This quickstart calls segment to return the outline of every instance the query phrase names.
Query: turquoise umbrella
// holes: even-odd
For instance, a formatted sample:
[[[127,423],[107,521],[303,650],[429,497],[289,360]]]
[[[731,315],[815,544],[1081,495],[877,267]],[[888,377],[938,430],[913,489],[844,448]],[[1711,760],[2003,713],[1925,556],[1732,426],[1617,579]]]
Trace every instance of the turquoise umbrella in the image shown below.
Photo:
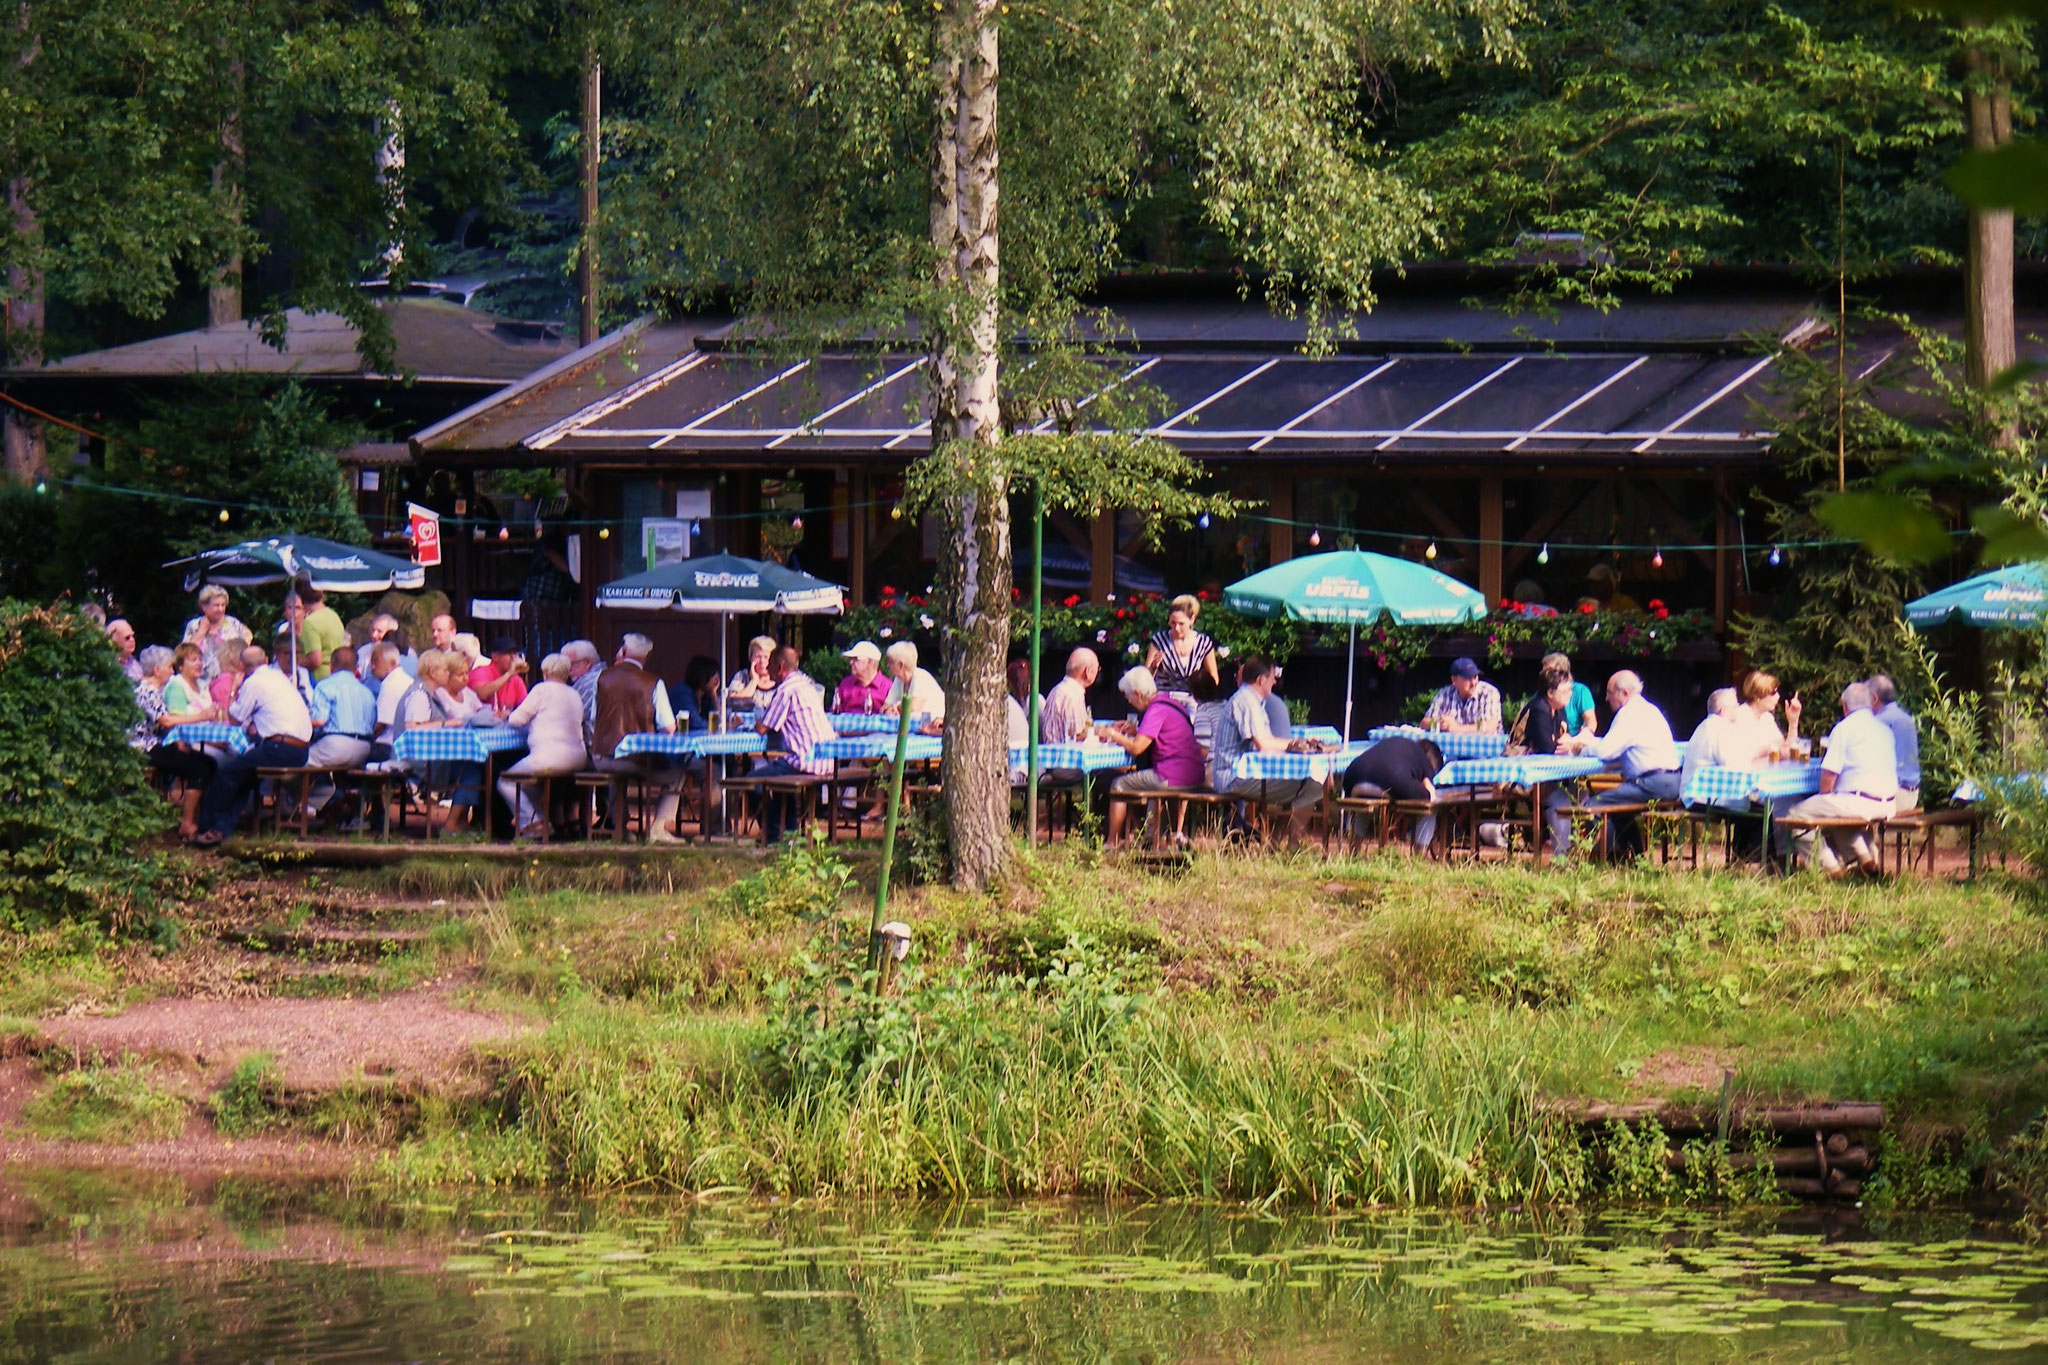
[[[2048,565],[2036,562],[2008,566],[1977,576],[1909,602],[1904,608],[1908,621],[1915,626],[1931,626],[1955,619],[1974,626],[2027,626],[2039,623],[2048,609]]]
[[[1489,609],[1484,595],[1453,578],[1413,562],[1354,549],[1287,560],[1224,589],[1223,604],[1234,612],[1266,619],[1289,619],[1321,624],[1347,624],[1351,631],[1343,734],[1348,743],[1351,728],[1356,628],[1386,617],[1401,625],[1451,624],[1482,619]]]

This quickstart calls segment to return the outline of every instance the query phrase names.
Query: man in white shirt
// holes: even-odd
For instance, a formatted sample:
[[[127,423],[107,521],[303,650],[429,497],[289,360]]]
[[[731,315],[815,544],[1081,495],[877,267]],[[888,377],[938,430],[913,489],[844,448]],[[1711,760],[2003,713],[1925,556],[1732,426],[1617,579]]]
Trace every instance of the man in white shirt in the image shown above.
[[[1873,713],[1871,691],[1865,683],[1851,683],[1841,692],[1842,721],[1831,731],[1821,768],[1819,794],[1774,807],[1774,818],[1856,818],[1871,821],[1887,819],[1895,814],[1898,791],[1898,756],[1893,731]],[[1850,860],[1867,872],[1879,871],[1879,863],[1867,841],[1866,829],[1826,829],[1826,841],[1816,842],[1813,831],[1799,834],[1801,859],[1815,862],[1831,876],[1841,876]],[[1779,824],[1775,836],[1781,857],[1790,851],[1791,833]]]
[[[1240,687],[1216,722],[1211,753],[1210,780],[1215,792],[1238,799],[1290,807],[1289,840],[1299,842],[1309,808],[1321,802],[1323,784],[1313,780],[1238,778],[1234,772],[1238,760],[1244,753],[1285,753],[1289,743],[1273,735],[1265,703],[1272,693],[1274,678],[1272,664],[1258,655],[1245,657],[1240,669]]]
[[[1736,713],[1740,705],[1737,691],[1730,686],[1714,690],[1708,698],[1708,714],[1694,731],[1686,746],[1681,767],[1681,794],[1686,789],[1697,769],[1703,766],[1723,766],[1729,761],[1723,744],[1738,732],[1738,722]]]
[[[1613,716],[1606,736],[1572,735],[1560,742],[1564,751],[1590,753],[1619,770],[1624,781],[1594,798],[1593,806],[1654,801],[1677,803],[1682,789],[1681,766],[1675,740],[1664,713],[1642,696],[1642,679],[1629,669],[1611,675],[1605,691]],[[1546,798],[1545,805],[1555,849],[1553,858],[1565,857],[1570,843],[1572,797],[1559,789]],[[1632,819],[1627,828],[1617,831],[1620,845],[1633,847],[1636,833]]]
[[[895,715],[901,710],[907,685],[909,697],[909,708],[913,717],[926,717],[926,733],[935,733],[945,720],[946,701],[943,689],[932,673],[918,666],[918,650],[911,641],[899,641],[890,646],[884,657],[893,682],[884,705],[884,714]]]
[[[1082,647],[1072,651],[1068,659],[1064,677],[1048,693],[1042,704],[1040,722],[1041,742],[1048,744],[1073,744],[1085,742],[1092,733],[1093,723],[1085,692],[1099,677],[1100,663],[1092,650]]]
[[[397,727],[399,707],[415,679],[404,669],[401,655],[395,644],[387,639],[373,646],[370,651],[369,674],[377,695],[375,728],[369,762],[378,763],[390,761],[391,747]]]
[[[243,652],[247,671],[230,712],[231,719],[247,728],[255,741],[247,751],[221,759],[206,793],[198,818],[199,831],[191,842],[202,847],[214,847],[231,835],[251,791],[256,787],[258,768],[303,767],[307,761],[314,726],[306,701],[293,681],[268,663],[263,649],[252,645]]]

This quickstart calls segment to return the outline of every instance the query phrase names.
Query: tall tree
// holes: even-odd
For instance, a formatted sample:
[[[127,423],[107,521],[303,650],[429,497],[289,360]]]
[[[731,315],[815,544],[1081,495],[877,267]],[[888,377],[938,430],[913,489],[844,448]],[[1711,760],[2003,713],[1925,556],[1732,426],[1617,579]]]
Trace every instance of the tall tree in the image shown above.
[[[1047,411],[1072,410],[1088,387],[1014,401],[1004,377],[1023,367],[1100,389],[1115,372],[1089,353],[1075,300],[1124,259],[1134,210],[1163,180],[1189,184],[1201,220],[1277,306],[1306,311],[1323,338],[1335,312],[1370,306],[1373,269],[1409,257],[1427,241],[1428,197],[1385,164],[1360,117],[1365,50],[1441,59],[1462,43],[1504,51],[1515,0],[1217,0],[1198,6],[1146,0],[943,0],[923,9],[885,0],[710,0],[629,12],[616,43],[637,112],[610,125],[621,160],[607,216],[607,253],[656,297],[686,303],[735,294],[781,345],[922,346],[929,356],[934,448],[912,482],[929,492],[946,525],[938,568],[948,692],[947,824],[956,880],[974,886],[1001,872],[1009,856],[1000,670],[1010,629],[1010,486],[1025,464],[1159,516],[1188,511],[1174,468],[1139,442],[1074,433],[1046,445],[1028,434]]]

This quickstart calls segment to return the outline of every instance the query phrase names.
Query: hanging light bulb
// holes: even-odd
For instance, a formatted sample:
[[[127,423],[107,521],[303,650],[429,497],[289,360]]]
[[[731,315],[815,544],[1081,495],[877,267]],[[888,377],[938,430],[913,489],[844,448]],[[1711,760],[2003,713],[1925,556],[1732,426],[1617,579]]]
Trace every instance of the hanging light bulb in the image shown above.
[[[891,507],[890,514],[892,520],[900,520],[903,516],[901,505]]]
[[[800,533],[803,529],[804,522],[800,514],[792,517],[790,525],[792,530]]]
[[[44,494],[47,490],[47,482],[39,478],[35,486],[35,492],[38,494]]]
[[[1550,554],[1548,549],[1547,540],[1542,545],[1536,558],[1536,562],[1540,565],[1547,565],[1550,561]]]
[[[1653,568],[1661,569],[1664,564],[1664,558],[1661,552],[1661,546],[1658,546],[1653,554],[1651,562]]]
[[[1322,542],[1320,528],[1316,527],[1312,531],[1307,543],[1312,547],[1319,547]]]
[[[1209,529],[1211,522],[1210,516],[1207,512],[1203,512],[1198,518],[1198,527],[1204,530]]]
[[[1774,566],[1781,564],[1782,560],[1782,556],[1779,546],[1773,544],[1769,553],[1768,562]]]
[[[701,521],[693,519],[690,530],[693,538],[701,537],[702,533]]]
[[[1425,549],[1425,558],[1433,562],[1438,556],[1438,548],[1435,542],[1432,540]]]
[[[501,525],[498,534],[498,539],[502,542],[509,541],[510,535],[508,526]]]
[[[597,533],[597,537],[601,540],[606,540],[610,538],[610,527],[600,527]]]
[[[222,524],[228,523],[230,519],[230,513],[226,508],[222,508],[219,512],[218,519]]]

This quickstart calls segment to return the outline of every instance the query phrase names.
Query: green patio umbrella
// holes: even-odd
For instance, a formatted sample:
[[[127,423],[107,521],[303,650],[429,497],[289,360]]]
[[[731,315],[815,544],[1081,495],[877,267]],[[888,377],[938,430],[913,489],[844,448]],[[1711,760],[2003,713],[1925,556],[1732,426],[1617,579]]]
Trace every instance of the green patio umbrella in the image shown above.
[[[1981,627],[2036,625],[2048,611],[2048,565],[2033,562],[2007,566],[1966,580],[1909,602],[1904,608],[1907,619],[1914,626],[1931,626],[1954,620]]]
[[[1348,624],[1351,633],[1343,733],[1346,743],[1350,739],[1357,626],[1387,617],[1402,625],[1456,623],[1481,619],[1487,614],[1487,600],[1477,591],[1444,574],[1409,561],[1369,552],[1352,550],[1318,554],[1285,561],[1224,589],[1223,604],[1235,612],[1264,619],[1289,619],[1321,624]]]
[[[725,681],[730,617],[735,614],[769,612],[792,614],[836,614],[844,609],[843,588],[783,565],[721,553],[661,565],[600,586],[595,597],[598,607],[721,615],[720,680]],[[724,687],[720,689],[720,728],[727,723]]]

